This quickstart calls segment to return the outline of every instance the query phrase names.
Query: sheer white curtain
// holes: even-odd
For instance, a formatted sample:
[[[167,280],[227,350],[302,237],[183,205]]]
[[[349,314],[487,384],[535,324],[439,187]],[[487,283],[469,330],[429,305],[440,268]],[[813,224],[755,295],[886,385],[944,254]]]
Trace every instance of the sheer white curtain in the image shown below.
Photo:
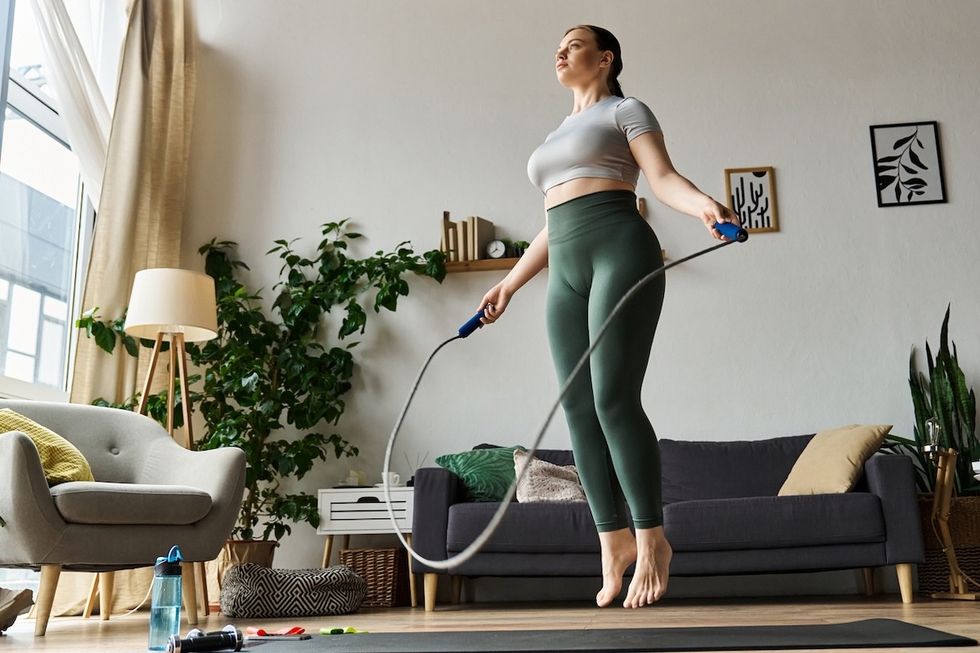
[[[125,6],[117,0],[94,0],[73,2],[71,14],[62,0],[30,0],[41,38],[41,43],[47,63],[47,73],[58,97],[60,114],[64,120],[71,148],[79,159],[81,174],[89,200],[95,208],[99,206],[112,116],[105,96],[114,101],[116,73],[125,17]],[[85,46],[79,36],[80,30],[85,36]]]

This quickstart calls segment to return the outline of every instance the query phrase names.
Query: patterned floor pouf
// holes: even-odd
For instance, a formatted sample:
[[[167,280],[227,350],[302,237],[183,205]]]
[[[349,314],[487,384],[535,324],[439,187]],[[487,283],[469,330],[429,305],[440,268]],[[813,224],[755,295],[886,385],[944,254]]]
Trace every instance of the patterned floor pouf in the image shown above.
[[[337,565],[322,569],[274,569],[252,564],[232,566],[223,577],[220,595],[221,612],[226,616],[240,618],[265,618],[339,615],[356,612],[365,598],[367,587],[366,581],[344,565]]]

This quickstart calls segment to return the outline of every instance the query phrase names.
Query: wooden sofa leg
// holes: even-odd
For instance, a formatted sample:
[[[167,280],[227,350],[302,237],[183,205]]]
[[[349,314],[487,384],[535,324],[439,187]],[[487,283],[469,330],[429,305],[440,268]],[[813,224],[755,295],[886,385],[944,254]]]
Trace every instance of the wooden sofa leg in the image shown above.
[[[35,627],[35,638],[45,635],[62,567],[56,564],[41,565],[41,575],[38,593]]]
[[[114,577],[114,572],[109,571],[98,573],[99,581],[100,620],[109,620],[110,618],[113,601]]]
[[[435,573],[424,573],[424,597],[425,611],[432,611],[435,609],[436,601],[436,596],[438,585],[438,579],[439,575]]]
[[[457,605],[460,603],[461,594],[462,576],[452,576],[452,593],[451,600],[452,604]]]
[[[863,573],[864,591],[866,596],[873,596],[876,594],[875,569],[871,567],[866,567],[862,569]]]
[[[913,588],[912,563],[902,563],[896,565],[896,570],[903,604],[904,603],[913,603]]]

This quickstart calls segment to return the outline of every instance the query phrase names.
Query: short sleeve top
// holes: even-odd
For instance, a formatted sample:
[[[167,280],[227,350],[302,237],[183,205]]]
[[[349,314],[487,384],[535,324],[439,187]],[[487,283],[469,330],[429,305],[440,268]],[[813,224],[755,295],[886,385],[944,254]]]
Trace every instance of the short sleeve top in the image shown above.
[[[557,129],[548,134],[543,144],[537,147],[528,159],[527,170],[530,181],[544,193],[551,187],[574,178],[595,177],[626,181],[635,186],[639,176],[639,167],[629,148],[629,142],[643,133],[661,130],[658,120],[648,106],[634,97],[609,96],[575,114],[567,116]]]

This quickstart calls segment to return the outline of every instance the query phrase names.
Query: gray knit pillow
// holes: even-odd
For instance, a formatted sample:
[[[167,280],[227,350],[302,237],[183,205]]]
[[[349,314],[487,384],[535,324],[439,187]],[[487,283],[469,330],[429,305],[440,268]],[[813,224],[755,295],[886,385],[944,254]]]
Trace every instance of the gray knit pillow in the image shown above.
[[[574,465],[560,466],[533,457],[529,458],[527,452],[522,450],[514,450],[515,474],[519,476],[524,465],[529,463],[525,476],[518,484],[516,493],[518,502],[566,502],[585,501],[586,498]]]

